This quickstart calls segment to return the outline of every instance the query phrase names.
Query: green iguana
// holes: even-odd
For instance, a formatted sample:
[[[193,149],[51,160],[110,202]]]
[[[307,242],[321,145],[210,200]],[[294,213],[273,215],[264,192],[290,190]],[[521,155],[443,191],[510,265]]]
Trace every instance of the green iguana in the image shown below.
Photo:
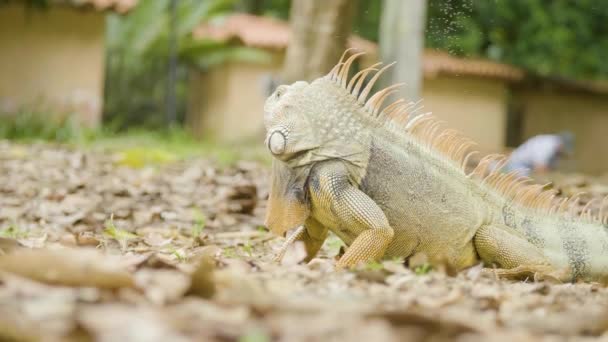
[[[565,280],[608,280],[608,216],[604,212],[605,203],[600,204],[600,212],[592,215],[591,202],[578,214],[579,197],[557,201],[553,190],[544,190],[542,185],[529,184],[530,179],[518,176],[516,172],[504,173],[499,170],[507,158],[498,154],[483,157],[472,172],[465,172],[465,166],[474,152],[469,151],[474,143],[453,130],[441,130],[439,121],[428,114],[407,118],[412,105],[401,99],[382,108],[383,101],[401,85],[390,86],[368,97],[376,79],[392,64],[377,70],[379,63],[348,78],[350,66],[361,53],[354,54],[345,60],[348,50],[329,74],[310,83],[301,81],[279,87],[266,101],[264,119],[267,132],[266,144],[274,158],[266,224],[272,231],[284,235],[287,230],[297,228],[279,253],[278,259],[295,240],[304,241],[309,260],[316,255],[330,230],[348,246],[336,267],[350,267],[362,262],[389,257],[406,257],[423,252],[430,260],[441,261],[456,269],[462,269],[480,262],[499,267],[505,276],[546,275]],[[364,85],[364,80],[375,70],[375,75]]]

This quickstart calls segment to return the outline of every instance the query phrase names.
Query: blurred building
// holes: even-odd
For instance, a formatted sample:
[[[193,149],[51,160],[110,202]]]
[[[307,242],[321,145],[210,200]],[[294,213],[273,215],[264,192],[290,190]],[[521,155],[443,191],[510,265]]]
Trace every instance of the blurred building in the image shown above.
[[[266,56],[263,61],[244,58],[228,59],[223,63],[207,70],[201,70],[195,67],[190,70],[189,103],[187,119],[189,126],[199,136],[211,137],[224,141],[232,141],[263,136],[262,112],[265,99],[273,91],[282,68],[286,48],[289,42],[289,23],[274,19],[243,14],[234,14],[214,23],[200,26],[193,31],[193,39],[225,43],[263,50]],[[377,61],[375,44],[356,36],[350,36],[349,46],[370,53],[360,61],[360,65],[370,65]]]
[[[197,28],[193,34],[196,39],[205,39],[263,49],[273,56],[267,63],[227,62],[204,72],[193,67],[191,75],[189,123],[197,134],[217,138],[224,141],[237,140],[263,134],[262,117],[263,104],[268,94],[267,88],[272,76],[280,74],[285,50],[289,41],[289,23],[268,18],[245,15],[233,15],[218,23],[203,25]],[[523,77],[523,72],[513,67],[484,60],[460,59],[438,51],[426,50],[424,56],[423,66],[425,80],[423,85],[424,111],[432,111],[452,127],[461,130],[476,140],[485,148],[495,150],[503,147],[506,133],[506,104],[509,83],[520,81]],[[349,45],[369,53],[358,67],[373,64],[378,60],[376,44],[352,35]]]
[[[423,112],[431,111],[451,128],[458,129],[478,143],[477,148],[485,153],[506,151],[534,135],[568,129],[576,135],[575,169],[594,173],[608,169],[608,155],[597,148],[603,145],[608,137],[608,87],[598,86],[590,82],[574,82],[532,76],[515,67],[482,59],[458,58],[441,51],[425,50],[423,57]],[[263,104],[281,71],[284,54],[289,41],[289,23],[268,18],[240,14],[227,17],[221,21],[200,26],[192,33],[195,39],[214,41],[261,49],[271,56],[263,63],[231,59],[205,71],[191,67],[188,125],[196,134],[225,141],[231,141],[263,137]],[[359,66],[374,64],[378,59],[376,44],[352,35],[349,45],[369,53]]]
[[[535,135],[549,133],[553,133],[565,130],[571,131],[575,136],[575,148],[572,160],[566,161],[564,166],[572,171],[576,170],[596,174],[605,173],[608,169],[608,154],[603,148],[608,145],[608,84],[595,81],[577,81],[547,77],[528,76],[525,81],[513,88],[509,114],[509,144],[514,146]]]
[[[16,113],[22,110],[35,110],[62,115],[68,113],[77,113],[79,120],[85,124],[93,126],[100,123],[103,98],[104,69],[105,11],[109,10],[124,13],[133,7],[138,0],[49,0],[47,6],[36,5],[34,1],[9,1],[0,2],[0,113]]]

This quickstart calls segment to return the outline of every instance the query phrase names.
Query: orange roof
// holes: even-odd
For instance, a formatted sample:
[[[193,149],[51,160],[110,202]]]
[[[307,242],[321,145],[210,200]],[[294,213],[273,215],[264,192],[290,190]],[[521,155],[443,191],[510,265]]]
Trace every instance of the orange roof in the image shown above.
[[[423,68],[424,74],[428,77],[432,77],[440,74],[459,75],[467,75],[492,78],[502,79],[510,81],[519,81],[523,79],[525,74],[523,70],[513,66],[495,62],[485,59],[461,58],[450,55],[446,52],[435,50],[426,49],[424,53]]]
[[[210,23],[201,24],[193,30],[193,37],[200,39],[207,39],[219,41],[228,41],[234,39],[239,39],[245,46],[272,49],[283,49],[287,47],[290,37],[290,31],[289,24],[284,21],[272,18],[243,14],[234,14],[219,19]],[[376,48],[376,44],[354,35],[349,38],[349,46],[367,52],[375,52]]]
[[[100,11],[109,10],[115,11],[119,13],[125,13],[129,11],[137,5],[138,0],[51,0],[50,3],[61,4],[67,4],[78,7],[92,6],[96,10]]]
[[[244,14],[234,14],[219,19],[210,23],[201,24],[193,30],[193,37],[199,39],[207,39],[224,42],[236,39],[246,46],[279,50],[287,47],[290,37],[290,30],[287,22],[267,17],[263,17]],[[444,52],[426,49],[424,53],[423,60],[423,70],[426,77],[434,77],[441,74],[454,75],[464,75],[502,79],[509,81],[518,81],[524,78],[524,71],[515,67],[487,60],[454,57]],[[377,54],[377,44],[352,34],[349,40],[349,46],[373,54]]]

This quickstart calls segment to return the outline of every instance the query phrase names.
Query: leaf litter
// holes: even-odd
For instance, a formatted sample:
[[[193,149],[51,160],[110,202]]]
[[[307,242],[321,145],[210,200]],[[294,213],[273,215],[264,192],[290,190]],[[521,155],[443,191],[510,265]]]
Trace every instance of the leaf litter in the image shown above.
[[[422,254],[406,261],[398,259],[368,264],[351,271],[334,271],[335,259],[345,247],[332,235],[317,257],[305,265],[303,245],[295,244],[279,265],[272,259],[284,239],[272,236],[262,225],[268,191],[268,167],[246,160],[226,168],[204,158],[133,166],[118,162],[122,156],[111,151],[84,151],[46,144],[20,145],[0,141],[0,340],[27,341],[261,341],[401,340],[434,341],[452,340],[467,341],[505,340],[534,341],[600,340],[608,338],[608,288],[596,283],[560,284],[547,281],[511,281],[497,278],[491,271],[477,266],[458,273],[430,264]],[[583,190],[596,197],[608,193],[608,177],[556,176],[560,191],[567,194]]]

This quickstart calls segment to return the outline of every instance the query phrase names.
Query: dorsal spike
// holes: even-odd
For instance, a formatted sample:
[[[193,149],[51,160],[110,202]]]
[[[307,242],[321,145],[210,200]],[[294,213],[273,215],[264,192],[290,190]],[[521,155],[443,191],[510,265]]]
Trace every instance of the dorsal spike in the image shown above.
[[[563,213],[567,208],[567,204],[569,199],[567,198],[563,198],[559,203],[558,209],[557,212],[559,213]]]
[[[469,152],[465,157],[461,165],[461,169],[464,170],[466,170],[466,168],[471,157],[477,154],[479,154],[479,151],[471,151],[473,152]],[[467,175],[468,178],[472,173],[471,171],[471,174]]]
[[[431,113],[427,113],[427,114],[420,115],[413,118],[408,122],[405,128],[406,131],[410,131],[414,129],[420,123],[425,121],[426,120],[432,119]]]
[[[362,69],[362,74],[351,93],[353,95],[358,98],[359,91],[363,83],[363,82],[369,73],[369,72],[373,71],[377,71],[376,67],[380,65],[381,65],[381,63],[377,63],[373,65],[363,70]]]
[[[335,75],[337,75],[339,68],[340,70],[341,64],[339,63],[335,65],[325,77],[328,79],[333,80],[334,80]]]
[[[501,192],[503,192],[507,189],[504,188],[508,186],[515,184],[514,183],[517,179],[517,171],[513,170],[513,171],[508,172],[503,180],[499,183],[498,183],[496,188]]]
[[[404,85],[404,83],[398,83],[387,87],[377,92],[366,102],[365,107],[371,110],[373,116],[377,116],[384,101],[387,97],[398,90],[398,88]]]
[[[410,116],[406,105],[404,105],[399,107],[396,111],[391,114],[392,117],[405,127],[409,121]]]
[[[402,118],[401,114],[405,112],[405,105],[403,104],[401,104],[397,106],[389,112],[387,114],[389,118],[394,119],[400,122],[403,121]]]
[[[362,76],[364,78],[370,72],[378,69],[372,68],[366,68],[356,73],[351,79],[348,83],[347,88],[346,87],[347,92],[353,94],[353,88],[358,79]]]
[[[496,156],[495,154],[491,154],[483,157],[478,163],[471,173],[470,176],[476,175],[479,177],[484,177],[486,173],[486,171],[488,164],[492,158]]]
[[[343,53],[340,58],[337,64],[339,65],[343,65],[344,63],[343,64],[344,58],[352,51],[357,49],[353,48],[347,48]],[[337,72],[340,73],[340,71]]]
[[[513,200],[515,200],[515,198],[520,190],[528,186],[532,181],[530,178],[526,177],[522,177],[517,180],[517,185],[508,191],[507,195]]]
[[[475,143],[469,140],[464,140],[455,152],[455,156],[459,157],[458,161],[462,161],[462,159],[467,151],[472,147],[476,144]]]
[[[365,54],[365,52],[360,52],[355,54],[354,54],[345,62],[343,67],[342,67],[338,76],[338,80],[341,86],[346,89],[348,76],[350,69],[352,63],[360,56]]]
[[[398,99],[385,107],[382,112],[381,115],[381,116],[385,116],[390,117],[392,111],[397,109],[400,104],[401,104],[406,101],[403,99]]]
[[[568,201],[568,207],[567,212],[570,217],[572,217],[576,216],[577,212],[577,208],[580,201],[580,196],[577,196]]]
[[[582,209],[581,212],[583,212],[583,213],[588,210],[590,210],[591,205],[598,200],[596,198],[592,198]]]
[[[362,103],[364,102],[372,88],[375,83],[382,74],[385,71],[396,63],[397,62],[393,62],[389,64],[380,69],[372,78],[367,84],[359,96],[358,99],[359,102]]]
[[[600,208],[598,218],[599,216],[600,222],[604,223],[603,222],[603,221],[606,216],[606,205],[608,201],[608,196],[605,196],[600,204]]]

